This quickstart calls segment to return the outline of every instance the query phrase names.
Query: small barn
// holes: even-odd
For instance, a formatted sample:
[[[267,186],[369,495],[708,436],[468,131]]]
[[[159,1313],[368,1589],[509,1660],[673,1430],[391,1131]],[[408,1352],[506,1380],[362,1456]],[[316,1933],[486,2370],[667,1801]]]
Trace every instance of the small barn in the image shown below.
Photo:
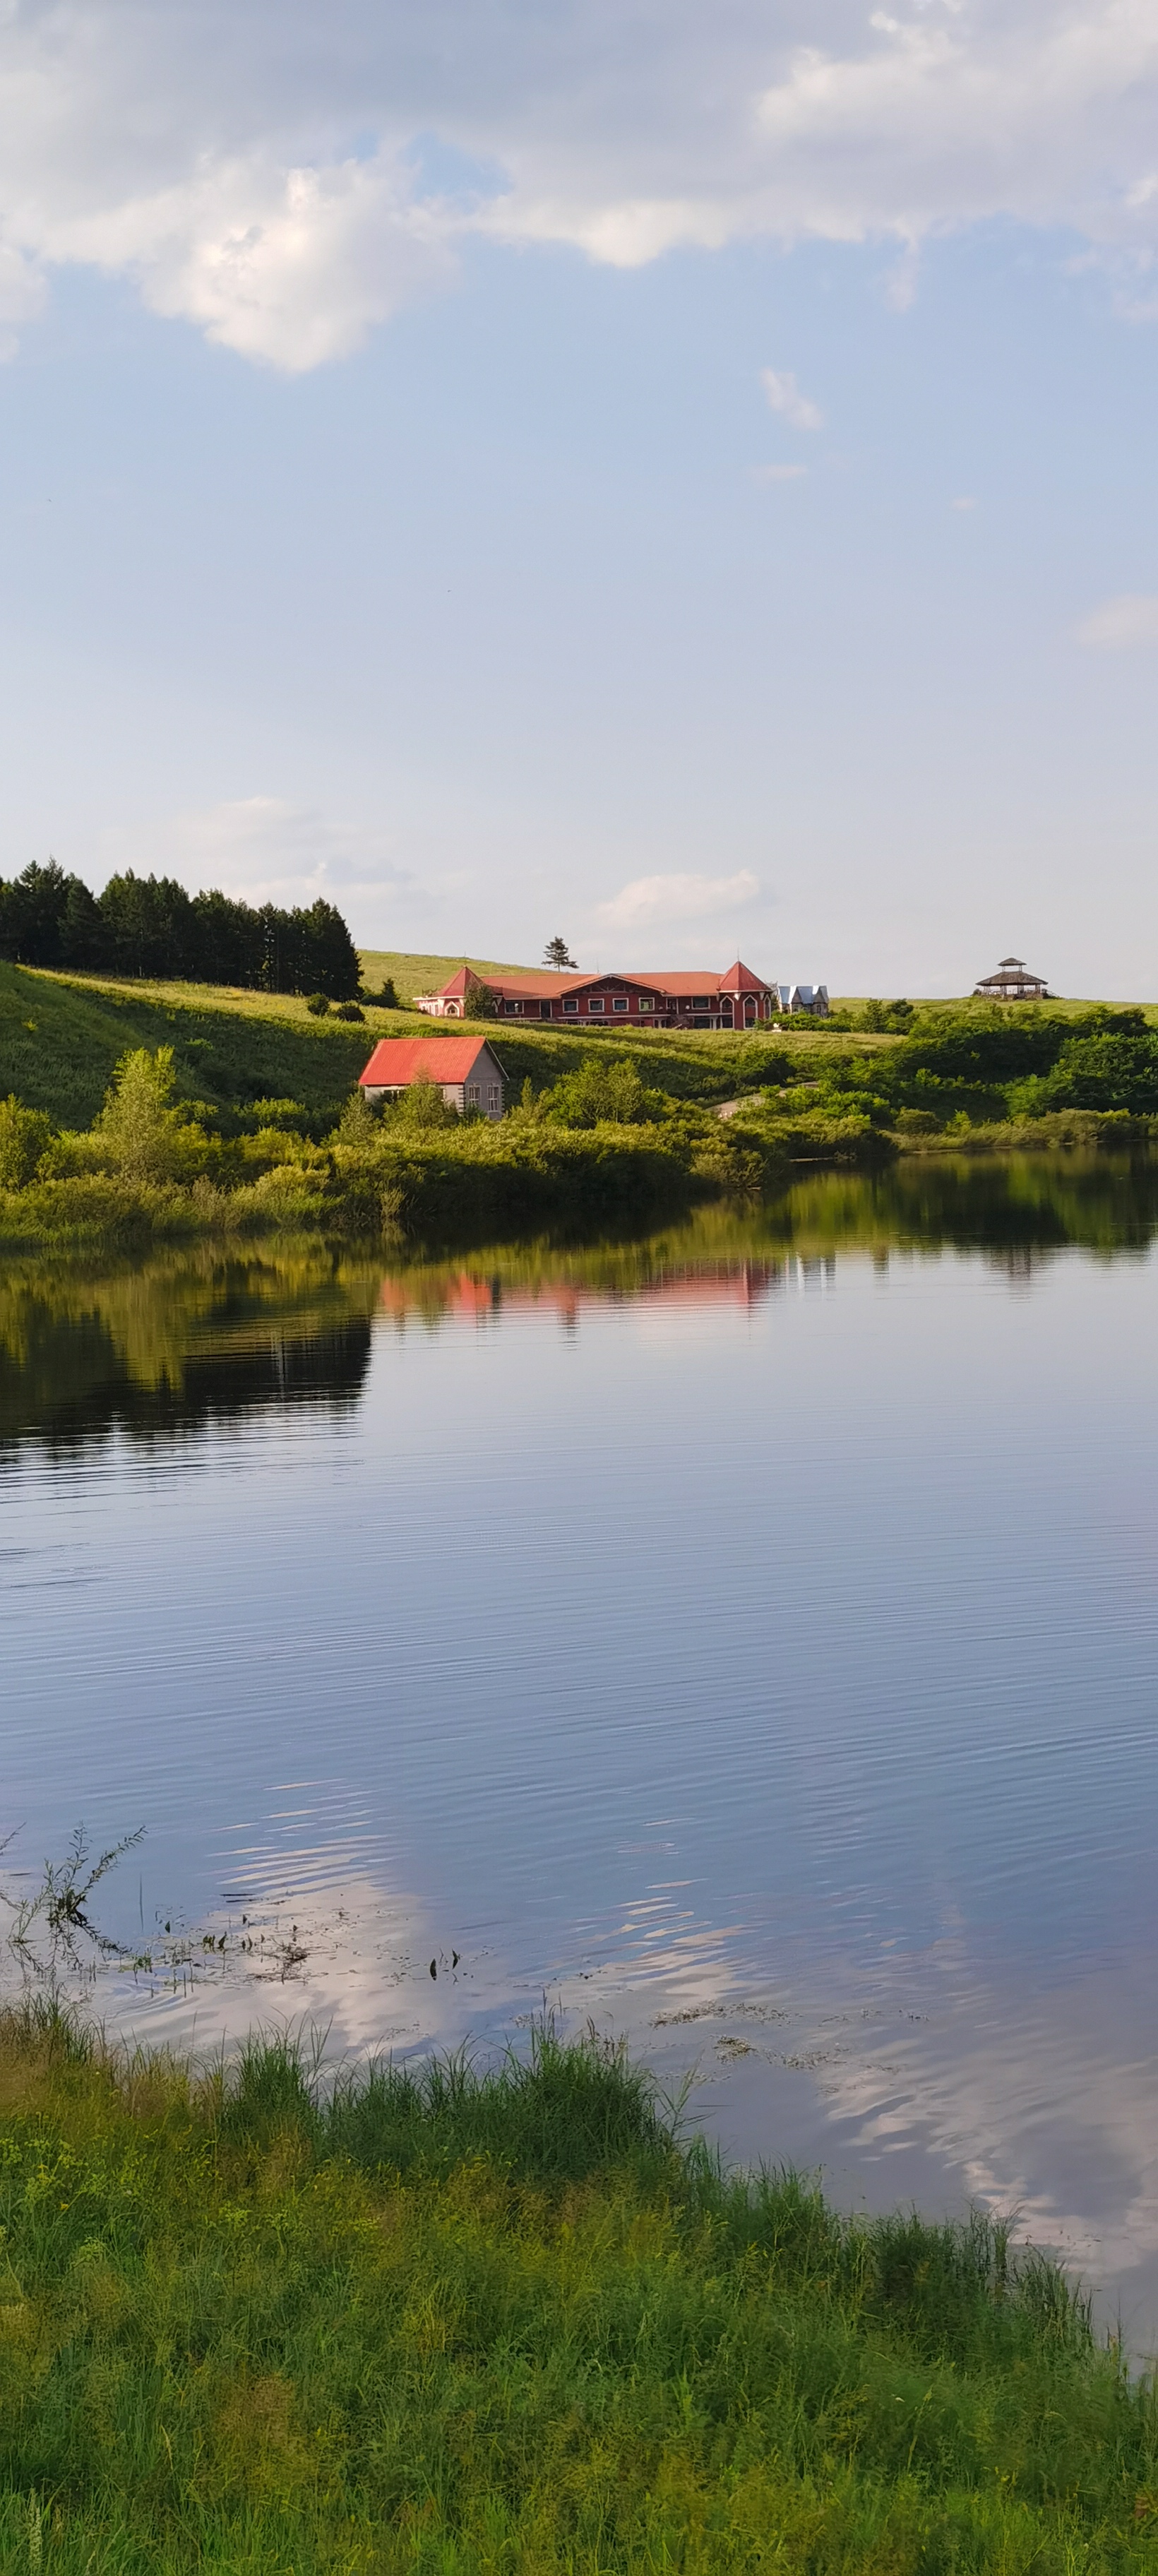
[[[998,968],[990,975],[980,980],[974,987],[975,994],[995,999],[1012,1000],[1039,999],[1048,998],[1047,981],[1029,970],[1025,962],[1014,957],[1008,957],[1000,961]]]
[[[434,1082],[449,1105],[462,1113],[472,1108],[495,1120],[504,1114],[505,1078],[500,1064],[487,1040],[473,1036],[380,1040],[359,1079],[366,1100],[373,1105],[397,1098],[417,1081]]]

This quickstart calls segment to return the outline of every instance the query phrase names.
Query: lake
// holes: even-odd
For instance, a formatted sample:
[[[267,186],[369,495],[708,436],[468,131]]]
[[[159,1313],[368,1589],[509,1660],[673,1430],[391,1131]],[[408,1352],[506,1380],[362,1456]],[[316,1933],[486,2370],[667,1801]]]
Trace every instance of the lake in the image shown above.
[[[322,2024],[330,2051],[499,2043],[545,2009],[628,2035],[674,2091],[694,2072],[686,2113],[733,2154],[815,2165],[845,2204],[1002,2207],[1080,2266],[1137,2351],[1158,2346],[1158,1167],[1076,1158],[977,1163],[912,1160],[879,1177],[818,1173],[750,1217],[715,1208],[644,1243],[509,1246],[429,1260],[279,1247],[156,1259],[101,1276],[23,1262],[0,1279],[0,1582],[3,1588],[2,1800],[8,1889],[29,1888],[81,1820],[98,1845],[146,1829],[102,1890],[102,1919],[144,1964],[97,1984],[108,2020],[200,2047],[257,2019]]]

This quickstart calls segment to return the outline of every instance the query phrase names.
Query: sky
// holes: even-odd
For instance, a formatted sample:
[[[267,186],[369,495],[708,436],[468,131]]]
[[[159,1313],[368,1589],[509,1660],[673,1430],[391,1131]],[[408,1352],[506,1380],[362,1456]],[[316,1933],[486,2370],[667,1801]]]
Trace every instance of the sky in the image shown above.
[[[750,964],[842,993],[953,994],[1014,952],[1063,992],[1158,998],[1158,10],[1147,0],[906,0],[898,13],[827,0],[264,0],[1,0],[0,33],[0,875],[51,854],[96,886],[125,865],[291,904],[329,895],[364,945],[535,962],[556,933],[585,967]]]

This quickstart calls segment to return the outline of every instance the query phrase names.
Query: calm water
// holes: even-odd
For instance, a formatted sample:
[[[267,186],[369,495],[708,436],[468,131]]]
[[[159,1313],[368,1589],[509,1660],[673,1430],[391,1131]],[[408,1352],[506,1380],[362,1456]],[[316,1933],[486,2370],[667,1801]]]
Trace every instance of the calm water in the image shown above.
[[[1158,1171],[1033,1165],[906,1168],[878,1183],[826,1175],[750,1222],[718,1213],[640,1247],[504,1249],[427,1266],[261,1254],[85,1278],[23,1266],[0,1282],[0,1570],[4,1623],[0,1811],[14,1835],[8,1884],[84,1822],[103,1840],[142,1823],[147,1838],[110,1884],[107,1921],[155,1964],[108,1987],[103,2010],[201,2041],[258,2016],[323,2018],[335,2048],[494,2036],[548,2003],[630,2033],[672,2083],[695,2064],[694,2115],[734,2151],[817,2162],[845,2200],[1015,2204],[1035,2233],[1070,2250],[1139,2345],[1158,2344],[1158,1384]],[[243,1912],[257,1948],[193,1979],[175,1949],[182,1926],[239,1936]]]

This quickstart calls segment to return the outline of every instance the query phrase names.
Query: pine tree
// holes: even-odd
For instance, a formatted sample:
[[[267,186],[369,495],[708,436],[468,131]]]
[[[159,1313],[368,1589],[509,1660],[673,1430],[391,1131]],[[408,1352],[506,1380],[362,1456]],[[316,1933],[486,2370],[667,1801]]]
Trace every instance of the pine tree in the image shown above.
[[[561,971],[575,970],[576,962],[570,955],[565,939],[557,935],[547,942],[543,961],[546,966],[555,968]]]

